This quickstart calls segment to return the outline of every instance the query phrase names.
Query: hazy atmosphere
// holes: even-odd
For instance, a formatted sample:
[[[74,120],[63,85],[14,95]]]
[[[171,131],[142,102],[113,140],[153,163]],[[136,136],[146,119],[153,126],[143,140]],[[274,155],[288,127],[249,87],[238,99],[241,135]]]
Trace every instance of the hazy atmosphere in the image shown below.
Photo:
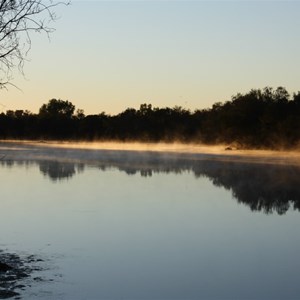
[[[47,0],[0,0],[0,170],[1,186],[0,209],[0,299],[31,300],[163,300],[291,300],[300,299],[299,271],[300,183],[300,17],[300,1],[74,1],[70,3]]]
[[[299,57],[300,47],[299,34],[300,22],[299,15],[300,1],[72,1],[70,6],[58,6],[55,10],[59,18],[52,26],[57,30],[50,36],[50,40],[43,34],[32,35],[32,47],[24,68],[25,76],[20,75],[16,69],[12,81],[20,90],[9,85],[8,91],[2,90],[0,101],[2,111],[20,109],[27,109],[36,113],[41,105],[53,97],[70,101],[90,114],[104,111],[108,113],[118,113],[129,107],[138,108],[141,103],[151,103],[155,106],[161,107],[178,105],[190,109],[210,107],[215,102],[229,100],[234,94],[256,88],[284,86],[291,92],[299,91],[300,61]]]

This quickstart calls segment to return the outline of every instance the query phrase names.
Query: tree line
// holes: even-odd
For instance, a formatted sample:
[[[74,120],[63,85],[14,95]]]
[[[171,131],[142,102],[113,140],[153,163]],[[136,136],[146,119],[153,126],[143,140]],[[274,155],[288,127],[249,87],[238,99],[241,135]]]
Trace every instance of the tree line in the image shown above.
[[[274,89],[267,87],[263,89],[252,89],[248,93],[235,95],[228,101],[215,103],[210,109],[199,109],[192,111],[179,106],[162,108],[154,107],[150,104],[141,104],[139,109],[129,108],[116,115],[109,115],[104,112],[92,115],[85,115],[83,110],[77,109],[71,102],[52,98],[47,104],[43,104],[37,114],[24,110],[9,110],[0,114],[0,139],[66,140],[102,140],[168,142],[179,141],[187,143],[201,143],[210,144],[223,143],[242,148],[259,148],[286,149],[298,147],[300,139],[300,92],[290,95],[285,88],[281,87]]]

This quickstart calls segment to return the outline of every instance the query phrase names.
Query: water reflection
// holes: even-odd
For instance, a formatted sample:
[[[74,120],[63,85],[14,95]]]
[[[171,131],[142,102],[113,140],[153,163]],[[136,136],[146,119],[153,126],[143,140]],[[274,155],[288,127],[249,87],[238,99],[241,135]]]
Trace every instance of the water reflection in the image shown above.
[[[64,179],[68,179],[75,175],[77,173],[83,172],[84,170],[84,164],[65,163],[54,161],[40,161],[39,163],[38,161],[39,167],[39,168],[42,174],[49,177],[52,181],[55,181]]]
[[[121,151],[109,152],[103,151],[100,156],[85,161],[81,159],[74,162],[70,161],[59,160],[59,157],[47,159],[21,159],[17,160],[7,159],[0,160],[1,165],[11,168],[15,165],[22,165],[27,166],[37,164],[41,173],[53,182],[72,178],[75,175],[84,171],[86,166],[95,167],[102,171],[113,168],[125,173],[130,176],[140,174],[140,176],[147,178],[159,173],[172,173],[179,174],[183,172],[192,172],[196,178],[206,177],[216,186],[231,191],[233,198],[246,205],[253,211],[261,211],[267,214],[275,212],[281,215],[286,213],[289,209],[300,210],[300,187],[299,183],[300,173],[300,167],[296,165],[278,165],[240,162],[236,161],[214,159],[211,157],[204,157],[196,159],[191,159],[191,157],[182,157],[153,153],[119,152]]]

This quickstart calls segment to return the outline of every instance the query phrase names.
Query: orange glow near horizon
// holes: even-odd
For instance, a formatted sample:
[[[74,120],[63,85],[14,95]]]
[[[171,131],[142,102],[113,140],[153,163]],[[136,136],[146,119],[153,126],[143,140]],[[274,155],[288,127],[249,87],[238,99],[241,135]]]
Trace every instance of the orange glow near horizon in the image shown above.
[[[177,142],[171,143],[127,142],[112,142],[114,141],[102,142],[97,141],[91,142],[53,141],[20,141],[9,140],[0,142],[3,142],[2,149],[6,147],[5,144],[7,143],[7,149],[12,149],[14,143],[17,147],[23,144],[24,146],[29,145],[36,146],[42,148],[56,148],[67,149],[90,150],[124,151],[155,152],[178,155],[182,154],[186,155],[191,154],[190,159],[199,159],[199,157],[192,155],[211,155],[211,158],[218,160],[222,160],[257,163],[296,164],[296,165],[300,164],[300,153],[298,149],[291,151],[254,150],[233,149],[229,151],[225,149],[228,145],[224,145],[222,144],[213,146],[200,144],[185,144]]]

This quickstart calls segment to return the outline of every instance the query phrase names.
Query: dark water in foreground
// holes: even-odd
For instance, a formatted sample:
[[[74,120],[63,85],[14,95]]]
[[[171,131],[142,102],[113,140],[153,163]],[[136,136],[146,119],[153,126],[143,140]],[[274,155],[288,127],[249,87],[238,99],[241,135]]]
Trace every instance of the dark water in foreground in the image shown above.
[[[88,151],[18,147],[14,150],[0,149],[1,206],[0,231],[0,244],[3,251],[26,255],[33,254],[43,258],[43,270],[21,282],[27,287],[19,291],[23,299],[233,299],[300,299],[300,262],[298,258],[300,251],[299,229],[300,225],[300,166],[253,163],[212,156],[174,155],[164,153]],[[34,280],[34,275],[45,280]]]

